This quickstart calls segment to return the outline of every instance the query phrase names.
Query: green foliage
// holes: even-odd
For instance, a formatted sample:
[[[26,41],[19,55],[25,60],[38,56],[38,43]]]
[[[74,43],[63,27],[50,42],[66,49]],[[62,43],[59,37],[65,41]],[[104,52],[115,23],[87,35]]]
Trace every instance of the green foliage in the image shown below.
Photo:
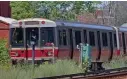
[[[34,6],[32,6],[31,2],[25,1],[20,1],[16,2],[18,1],[13,2],[15,1],[11,2],[12,14],[12,18],[19,19],[28,18],[32,18],[35,14],[35,10]]]
[[[114,59],[109,62],[104,62],[103,64],[104,68],[108,69],[112,69],[117,68],[126,67],[127,65],[127,56],[117,56],[119,57],[114,57]]]
[[[12,17],[16,19],[30,18],[35,17],[41,17],[54,20],[76,20],[76,16],[79,14],[81,14],[86,11],[90,12],[94,12],[96,8],[96,6],[94,5],[100,4],[100,1],[37,1],[39,2],[35,1],[31,2],[25,1],[26,2],[20,1],[16,2],[11,2],[12,12]]]
[[[84,5],[85,2],[83,1],[75,1],[73,5],[73,10],[76,14],[80,14],[84,11],[86,7]]]
[[[84,72],[86,72],[90,69],[88,69],[90,65],[89,60],[85,60],[82,64],[82,68]]]
[[[65,75],[70,74],[74,74],[83,72],[83,70],[79,67],[78,67],[74,61],[68,60],[59,60],[54,64],[45,64],[40,66],[39,68],[35,69],[35,77],[42,77],[42,74],[44,77],[53,76]],[[41,71],[45,71],[41,73],[37,73],[41,70]]]
[[[86,1],[85,3],[86,11],[92,13],[94,13],[97,8],[96,6],[97,4],[101,4],[101,2],[99,1]]]
[[[90,1],[64,1],[50,2],[46,2],[42,1],[44,2],[37,2],[36,5],[37,5],[39,4],[37,12],[38,13],[37,16],[41,16],[45,18],[52,19],[57,20],[55,19],[60,20],[58,19],[67,20],[76,20],[76,16],[79,14],[81,14],[86,11],[90,12],[94,12],[96,8],[95,6],[96,4],[100,4],[98,0],[98,2]]]
[[[7,46],[6,48],[7,41],[3,39],[1,39],[0,42],[0,65],[7,65],[9,61],[9,56]]]
[[[2,69],[1,67],[0,72],[0,79],[30,79],[44,77],[55,76],[69,74],[81,73],[83,72],[82,68],[78,67],[80,66],[77,66],[75,62],[70,60],[58,60],[55,64],[51,64],[45,63],[39,66],[35,66],[34,70],[32,69],[32,65],[27,65],[21,66],[19,65],[15,67],[13,66],[12,68],[8,69]]]

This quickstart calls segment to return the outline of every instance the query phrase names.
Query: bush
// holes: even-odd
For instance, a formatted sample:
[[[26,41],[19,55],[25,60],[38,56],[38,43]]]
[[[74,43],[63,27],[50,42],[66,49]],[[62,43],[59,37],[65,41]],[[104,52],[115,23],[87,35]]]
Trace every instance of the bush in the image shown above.
[[[109,69],[119,68],[123,67],[127,67],[127,57],[125,56],[120,56],[116,57],[109,62],[104,62],[103,64],[104,68]]]
[[[5,39],[0,39],[0,66],[3,65],[7,65],[9,62],[9,57],[8,50],[6,46],[7,42]]]

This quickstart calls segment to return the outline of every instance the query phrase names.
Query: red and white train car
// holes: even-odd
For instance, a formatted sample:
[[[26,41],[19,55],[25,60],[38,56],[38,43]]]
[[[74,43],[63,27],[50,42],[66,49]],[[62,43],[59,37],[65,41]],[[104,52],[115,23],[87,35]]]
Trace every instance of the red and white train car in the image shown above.
[[[86,24],[77,22],[59,21],[53,21],[45,19],[39,18],[29,18],[31,19],[27,19],[19,20],[18,23],[12,23],[10,27],[10,56],[13,62],[15,62],[18,60],[32,60],[32,47],[30,43],[31,42],[31,38],[32,30],[35,30],[37,39],[36,38],[35,53],[35,60],[39,61],[46,60],[51,60],[55,55],[55,58],[66,58],[73,59],[79,61],[80,53],[78,49],[75,47],[81,43],[87,43],[91,45],[92,47],[92,51],[91,55],[92,57],[92,61],[98,62],[99,61],[103,62],[106,61],[111,60],[115,55],[116,57],[117,52],[119,52],[119,49],[125,53],[123,54],[126,54],[127,38],[127,28],[123,27],[119,29],[114,29],[114,27],[98,25]],[[52,46],[52,42],[54,45],[54,51]],[[117,36],[117,34],[118,30],[120,35]],[[120,49],[119,47],[119,40],[120,41]]]

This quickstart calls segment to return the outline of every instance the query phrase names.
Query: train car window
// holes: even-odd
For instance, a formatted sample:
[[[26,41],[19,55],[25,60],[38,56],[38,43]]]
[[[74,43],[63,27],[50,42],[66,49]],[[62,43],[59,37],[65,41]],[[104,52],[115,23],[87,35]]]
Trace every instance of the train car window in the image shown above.
[[[11,42],[10,40],[12,47],[23,47],[24,46],[24,42],[23,38],[24,40],[23,29],[21,28],[12,28],[11,31]]]
[[[84,30],[84,43],[87,43],[87,32],[88,31]]]
[[[108,42],[107,33],[102,33],[102,42],[104,47],[108,46]]]
[[[122,48],[122,35],[123,34],[119,33],[119,39],[120,45]]]
[[[125,55],[126,53],[126,49],[125,38],[125,34],[126,33],[122,32],[122,37],[123,49]]]
[[[75,31],[75,44],[77,45],[81,43],[81,31]]]
[[[63,30],[63,45],[67,45],[67,39],[65,38],[67,38],[66,34],[66,30]]]
[[[117,47],[117,45],[116,34],[114,34],[114,46]]]
[[[64,30],[58,30],[59,36],[59,45],[63,45],[66,46],[67,44],[67,39],[66,32],[67,34],[66,30],[62,29]]]
[[[39,35],[38,28],[26,28],[26,40],[28,47],[33,46],[31,45],[31,41],[33,41],[34,40],[36,44],[34,45],[38,46],[38,41],[39,43],[38,38],[39,40]]]
[[[125,47],[125,35],[126,34],[122,33],[122,37],[123,47]]]
[[[58,30],[58,34],[59,40],[59,45],[62,45],[62,31],[60,30]]]
[[[41,40],[41,46],[44,46],[48,43],[54,43],[54,33],[53,29],[55,28],[49,27],[44,27],[42,28],[41,29],[41,38],[40,36]]]
[[[109,60],[111,60],[113,56],[113,41],[112,43],[113,40],[112,35],[113,37],[112,32],[109,32],[109,43],[110,53]]]
[[[97,45],[98,51],[98,55],[97,60],[100,60],[101,54],[101,41],[100,43],[101,40],[100,35],[100,31],[95,32],[97,33],[97,43],[98,41]]]
[[[91,46],[95,46],[95,39],[94,32],[90,31],[89,32],[89,36],[90,44]]]

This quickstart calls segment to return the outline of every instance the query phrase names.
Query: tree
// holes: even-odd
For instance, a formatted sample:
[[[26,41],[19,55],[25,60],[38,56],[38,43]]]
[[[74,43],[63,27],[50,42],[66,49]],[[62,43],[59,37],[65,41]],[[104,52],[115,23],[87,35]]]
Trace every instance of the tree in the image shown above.
[[[127,22],[127,9],[126,11],[127,4],[126,6],[127,2],[123,1],[118,1],[120,2],[116,1],[107,1],[106,3],[105,1],[105,5],[103,1],[103,6],[101,10],[103,11],[102,19],[103,23],[103,24],[107,25],[120,27],[121,25]],[[103,16],[106,16],[108,18],[103,18]],[[108,19],[108,22],[104,21]]]
[[[14,2],[15,1],[11,2],[12,14],[12,18],[19,19],[27,18],[31,18],[31,17],[35,16],[35,10],[32,5],[31,2],[26,1],[24,2],[22,1]]]
[[[114,24],[116,26],[121,26],[122,24],[127,22],[127,9],[126,11],[127,4],[126,6],[127,2],[123,1],[117,2],[116,0],[113,5],[112,3],[113,6],[112,7],[116,8],[112,10],[115,10],[111,12],[115,13],[114,14],[115,21]]]
[[[63,2],[64,1],[58,2],[60,1],[53,2],[49,1],[51,2],[43,2],[45,1],[41,2],[35,3],[39,5],[37,8],[37,15],[35,16],[40,17],[51,19],[67,19],[70,14],[69,10],[71,9],[69,9],[70,5],[71,5],[69,1]]]
[[[94,13],[97,7],[96,5],[102,3],[98,1],[86,1],[85,3],[86,11],[91,12],[89,13]]]
[[[54,20],[76,20],[76,16],[86,11],[91,12],[95,12],[93,11],[97,8],[94,6],[96,2],[97,5],[97,2],[91,1],[49,1],[51,2],[47,1],[41,1],[35,2],[35,1],[33,2],[11,2],[12,12],[12,17],[16,19],[28,18],[35,17],[41,17]]]

